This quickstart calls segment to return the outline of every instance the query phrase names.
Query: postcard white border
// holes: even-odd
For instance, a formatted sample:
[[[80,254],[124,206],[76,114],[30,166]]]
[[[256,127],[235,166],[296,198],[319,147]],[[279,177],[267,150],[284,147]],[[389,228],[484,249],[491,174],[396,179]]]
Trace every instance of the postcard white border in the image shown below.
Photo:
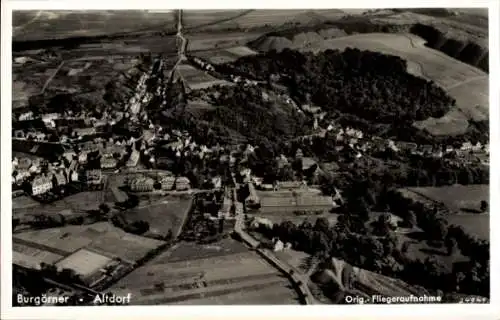
[[[118,317],[120,319],[168,318],[177,319],[265,318],[280,319],[326,318],[331,317],[371,319],[383,319],[394,316],[398,319],[427,317],[432,318],[498,319],[500,315],[500,300],[499,256],[493,253],[500,252],[499,232],[491,232],[491,303],[487,305],[393,305],[389,306],[373,305],[340,306],[336,305],[326,306],[205,306],[201,307],[183,306],[73,307],[11,308],[12,278],[11,190],[11,105],[12,85],[11,64],[12,10],[47,10],[62,9],[71,10],[88,9],[235,9],[250,8],[273,9],[312,8],[372,8],[374,4],[379,8],[414,7],[489,7],[490,35],[489,43],[490,69],[489,75],[490,87],[491,173],[490,186],[491,226],[499,226],[500,219],[496,212],[500,207],[499,187],[500,179],[498,167],[500,156],[498,147],[500,113],[499,108],[499,15],[499,0],[407,0],[403,1],[389,0],[370,1],[364,0],[352,0],[335,4],[329,1],[313,0],[306,1],[292,0],[255,0],[251,2],[240,2],[224,0],[184,1],[173,0],[109,1],[96,0],[74,1],[21,0],[13,1],[2,1],[1,19],[2,31],[1,42],[1,154],[1,246],[1,319],[86,319]]]

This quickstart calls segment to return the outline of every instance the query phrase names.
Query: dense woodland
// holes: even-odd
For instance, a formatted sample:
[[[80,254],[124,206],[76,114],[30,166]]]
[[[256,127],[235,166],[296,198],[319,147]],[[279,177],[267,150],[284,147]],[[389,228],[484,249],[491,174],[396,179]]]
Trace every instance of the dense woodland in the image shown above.
[[[412,285],[423,286],[434,291],[466,293],[489,297],[489,242],[480,240],[470,236],[460,227],[448,224],[439,205],[428,206],[404,197],[395,190],[384,191],[383,199],[378,201],[378,205],[384,205],[386,210],[400,214],[403,221],[399,227],[416,228],[423,230],[408,235],[420,241],[425,241],[443,255],[451,256],[459,253],[466,257],[466,261],[454,263],[452,267],[446,266],[435,257],[430,257],[424,260],[415,259],[408,255],[409,243],[403,243],[400,248],[393,232],[397,226],[390,223],[390,215],[384,214],[373,220],[370,213],[374,207],[366,200],[369,195],[371,182],[359,174],[356,183],[352,183],[345,193],[348,195],[345,213],[340,216],[335,227],[331,227],[327,219],[320,218],[313,224],[306,219],[300,226],[286,220],[270,229],[261,226],[258,231],[271,238],[277,236],[284,241],[290,242],[296,250],[300,250],[319,257],[336,256],[354,265],[389,276],[401,279]]]
[[[311,102],[322,107],[327,111],[334,110],[355,115],[360,118],[379,123],[392,123],[396,120],[401,121],[410,121],[423,120],[429,117],[442,117],[456,102],[440,88],[432,82],[413,76],[406,72],[407,65],[405,61],[399,57],[373,52],[348,48],[344,51],[330,50],[316,54],[299,52],[286,49],[278,53],[273,51],[253,57],[244,57],[233,63],[232,67],[252,75],[257,79],[266,80],[270,74],[283,74],[288,75],[280,81],[289,88],[293,96],[302,102]]]
[[[471,121],[468,130],[462,135],[436,137],[423,130],[418,129],[413,126],[414,121],[443,116],[456,102],[433,82],[406,73],[406,62],[398,57],[367,51],[347,48],[345,51],[329,50],[315,55],[286,49],[279,53],[272,51],[257,56],[241,58],[233,63],[217,66],[222,73],[229,71],[247,75],[252,78],[271,82],[271,78],[279,78],[279,83],[286,86],[296,101],[303,103],[313,103],[328,111],[328,117],[334,118],[341,124],[354,126],[361,129],[367,133],[383,137],[392,137],[398,140],[414,142],[421,144],[456,144],[467,140],[485,143],[489,141],[488,130],[489,126],[488,121]]]

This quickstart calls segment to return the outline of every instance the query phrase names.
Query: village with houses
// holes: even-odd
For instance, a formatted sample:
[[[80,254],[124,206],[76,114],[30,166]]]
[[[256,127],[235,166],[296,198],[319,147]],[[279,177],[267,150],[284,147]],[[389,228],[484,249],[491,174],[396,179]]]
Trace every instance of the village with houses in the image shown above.
[[[446,138],[404,139],[398,130],[388,134],[383,122],[380,133],[336,114],[307,97],[283,88],[282,78],[295,78],[274,68],[266,81],[231,63],[214,64],[203,54],[198,54],[183,32],[183,10],[177,10],[174,36],[170,40],[175,48],[169,55],[145,53],[120,59],[120,71],[99,90],[99,103],[80,100],[81,93],[40,94],[12,112],[12,203],[14,295],[56,294],[69,296],[71,305],[100,305],[99,295],[128,296],[130,305],[187,304],[341,304],[349,294],[368,300],[374,295],[393,296],[437,296],[444,302],[456,302],[470,295],[482,301],[489,300],[489,139],[468,135]],[[81,68],[57,69],[47,85],[62,73],[66,78],[93,68],[90,62]],[[239,59],[263,58],[264,52]],[[295,52],[285,49],[283,61]],[[250,48],[238,46],[239,51],[249,53]],[[272,118],[276,128],[265,121]]]

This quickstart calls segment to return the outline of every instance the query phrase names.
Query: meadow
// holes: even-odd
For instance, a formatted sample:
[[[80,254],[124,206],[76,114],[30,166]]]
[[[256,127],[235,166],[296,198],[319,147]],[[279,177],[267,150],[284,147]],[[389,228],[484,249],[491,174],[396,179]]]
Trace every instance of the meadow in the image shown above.
[[[135,298],[132,304],[147,305],[160,303],[165,304],[269,304],[294,304],[298,303],[295,292],[289,288],[288,280],[255,253],[250,251],[240,243],[230,239],[225,239],[216,243],[208,245],[194,245],[182,242],[174,246],[145,265],[135,270],[110,288],[114,292],[131,292]]]
[[[466,186],[456,185],[455,186],[439,187],[413,188],[408,188],[409,196],[413,194],[422,201],[433,201],[443,203],[453,213],[445,217],[450,224],[454,224],[463,227],[465,231],[481,239],[489,240],[490,232],[490,221],[489,208],[485,214],[480,212],[480,203],[483,199],[489,202],[489,185],[470,185]]]
[[[132,220],[140,220],[147,221],[150,226],[149,233],[164,235],[170,230],[171,230],[174,236],[179,232],[184,220],[189,213],[192,203],[192,199],[181,199],[177,197],[168,197],[164,197],[162,200],[151,203],[140,202],[138,207],[128,210],[124,215]]]

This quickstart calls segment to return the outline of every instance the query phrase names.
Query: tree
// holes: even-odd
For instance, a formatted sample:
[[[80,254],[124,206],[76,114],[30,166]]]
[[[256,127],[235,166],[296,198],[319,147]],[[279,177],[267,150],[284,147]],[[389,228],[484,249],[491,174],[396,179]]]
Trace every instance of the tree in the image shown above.
[[[327,233],[330,227],[329,221],[326,218],[322,217],[317,219],[315,225],[314,224],[314,229],[315,231],[319,231],[325,233]]]
[[[337,222],[335,225],[335,231],[338,233],[345,233],[349,232],[350,226],[348,216],[344,214],[340,215],[339,214]]]
[[[488,202],[486,200],[482,200],[480,203],[480,208],[481,212],[486,212],[486,211],[488,208]]]
[[[369,218],[369,207],[364,197],[360,196],[358,197],[354,197],[348,201],[348,204],[347,209],[350,213],[354,215],[358,215],[363,221],[367,221]]]
[[[389,214],[381,214],[375,223],[374,232],[377,235],[382,236],[386,236],[390,234],[391,230],[391,218]]]
[[[105,215],[109,213],[110,210],[109,206],[105,203],[103,203],[99,205],[99,209],[102,213],[103,214]]]
[[[431,239],[434,240],[442,241],[444,240],[448,230],[447,229],[447,224],[445,220],[443,219],[436,219],[435,221],[430,223],[429,230]]]
[[[410,245],[410,242],[407,241],[402,244],[401,252],[403,253],[407,253]]]
[[[173,234],[171,229],[170,228],[167,232],[166,237],[165,235],[165,240],[169,241],[170,240],[173,238]]]
[[[313,248],[315,252],[325,253],[330,251],[330,247],[328,239],[325,234],[326,233],[320,232],[314,232],[313,241]]]
[[[457,243],[457,242],[454,238],[448,237],[445,242],[445,243],[447,250],[448,255],[451,256],[455,254],[458,248]]]
[[[408,210],[408,215],[406,217],[406,223],[410,228],[414,228],[417,224],[417,219],[415,214],[411,209],[409,212]]]

